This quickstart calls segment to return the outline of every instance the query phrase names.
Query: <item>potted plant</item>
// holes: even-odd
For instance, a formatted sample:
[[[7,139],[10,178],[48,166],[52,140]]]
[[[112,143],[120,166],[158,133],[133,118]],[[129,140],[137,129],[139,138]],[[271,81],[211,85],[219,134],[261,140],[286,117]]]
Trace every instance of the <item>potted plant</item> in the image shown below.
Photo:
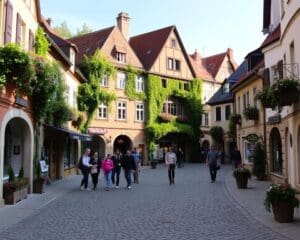
[[[284,184],[271,184],[270,188],[266,191],[266,195],[264,203],[264,205],[267,211],[270,212],[272,206],[272,210],[274,215],[274,219],[279,222],[282,223],[292,222],[294,219],[294,209],[295,207],[299,208],[299,201],[296,197],[297,191],[288,184],[286,183],[282,183]]]
[[[35,170],[36,172],[36,177],[33,182],[33,193],[44,193],[45,191],[45,180],[41,175],[41,169],[39,164],[36,164]]]
[[[253,165],[252,172],[257,178],[258,180],[262,180],[265,178],[266,166],[267,162],[266,161],[266,154],[260,142],[258,142],[255,147],[252,157],[253,161]]]
[[[286,106],[298,101],[299,97],[299,83],[297,80],[291,79],[283,79],[276,81],[272,86],[272,87],[275,96],[278,96],[278,102],[279,106]]]
[[[242,166],[234,170],[233,175],[236,180],[237,186],[240,189],[247,189],[248,179],[251,179],[251,171],[248,169]]]
[[[230,116],[230,120],[233,124],[238,125],[242,124],[241,123],[241,115],[236,113],[232,113]]]
[[[246,119],[249,120],[258,120],[259,116],[259,112],[257,108],[254,106],[250,106],[248,105],[244,110],[244,112],[243,112]]]
[[[159,116],[160,123],[161,122],[171,122],[175,117],[170,114],[166,113],[161,113]]]
[[[275,96],[273,89],[271,86],[267,86],[262,90],[257,92],[255,98],[257,100],[259,100],[264,108],[274,108],[277,104],[278,106],[278,97]]]

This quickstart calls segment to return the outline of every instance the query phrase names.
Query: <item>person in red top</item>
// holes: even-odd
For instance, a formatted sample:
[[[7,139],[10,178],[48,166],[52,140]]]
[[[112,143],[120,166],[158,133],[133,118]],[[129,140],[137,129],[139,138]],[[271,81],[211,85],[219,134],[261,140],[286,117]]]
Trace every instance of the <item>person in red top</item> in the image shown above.
[[[106,158],[102,161],[102,165],[101,167],[103,171],[106,182],[106,191],[109,191],[109,189],[111,185],[111,177],[112,171],[114,167],[114,164],[112,160],[111,159],[112,155],[110,154],[108,154]]]

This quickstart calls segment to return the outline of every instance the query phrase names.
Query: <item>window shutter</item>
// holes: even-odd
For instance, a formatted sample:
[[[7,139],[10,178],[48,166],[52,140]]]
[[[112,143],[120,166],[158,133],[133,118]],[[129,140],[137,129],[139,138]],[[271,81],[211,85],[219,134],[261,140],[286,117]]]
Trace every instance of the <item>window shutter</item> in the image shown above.
[[[13,15],[13,8],[12,4],[10,0],[7,1],[6,14],[6,18],[5,33],[4,44],[6,44],[11,42],[12,32]]]
[[[21,43],[21,27],[22,21],[21,17],[19,13],[17,13],[17,17],[16,28],[16,43],[20,45]]]
[[[279,76],[279,79],[283,79],[283,60],[280,60],[277,64]]]
[[[269,86],[270,84],[270,72],[269,68],[265,68],[263,73],[264,79],[264,84],[265,86]]]
[[[35,41],[33,32],[30,30],[29,31],[29,50],[33,51],[34,50],[34,46],[35,42],[33,41]]]

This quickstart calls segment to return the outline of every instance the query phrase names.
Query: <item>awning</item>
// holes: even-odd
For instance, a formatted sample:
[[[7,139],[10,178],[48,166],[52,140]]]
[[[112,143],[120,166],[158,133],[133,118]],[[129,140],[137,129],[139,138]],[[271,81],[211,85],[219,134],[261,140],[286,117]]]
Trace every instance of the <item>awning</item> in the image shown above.
[[[45,124],[43,124],[45,128],[51,129],[52,130],[59,131],[65,133],[69,136],[70,139],[74,139],[82,141],[92,141],[92,139],[91,135],[87,134],[84,134],[80,133],[64,128],[57,127]]]

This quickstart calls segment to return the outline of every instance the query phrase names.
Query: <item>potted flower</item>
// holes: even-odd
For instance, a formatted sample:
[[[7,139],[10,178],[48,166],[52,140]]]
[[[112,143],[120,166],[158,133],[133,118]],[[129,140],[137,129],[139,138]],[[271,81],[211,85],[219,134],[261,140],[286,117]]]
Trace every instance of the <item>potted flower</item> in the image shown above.
[[[278,102],[279,106],[286,106],[298,101],[299,97],[299,83],[297,80],[291,79],[282,79],[277,81],[276,81],[272,86],[275,96],[278,96]]]
[[[166,113],[161,113],[159,116],[159,120],[162,122],[171,122],[175,117],[170,114]]]
[[[45,191],[45,180],[41,175],[41,171],[40,166],[38,163],[35,168],[36,173],[36,177],[33,182],[33,193],[44,193]]]
[[[242,166],[234,170],[233,175],[233,176],[236,180],[237,186],[239,189],[247,189],[248,179],[251,179],[251,174],[250,170]]]
[[[230,116],[230,120],[233,124],[238,125],[242,124],[241,123],[241,115],[236,113],[232,113]]]
[[[257,92],[255,98],[257,100],[259,100],[264,108],[274,108],[277,104],[278,106],[278,97],[275,96],[274,92],[272,87],[268,86],[262,90]]]
[[[279,222],[282,223],[292,222],[294,220],[293,215],[294,217],[294,209],[295,207],[299,208],[299,201],[296,197],[297,191],[288,184],[286,183],[282,183],[284,184],[271,184],[270,188],[266,191],[266,195],[264,203],[266,210],[270,212],[272,206],[272,210],[274,215],[274,219]]]
[[[262,180],[265,178],[266,166],[267,162],[266,161],[266,154],[260,142],[258,142],[255,147],[252,157],[253,161],[253,165],[252,172],[257,178],[258,180]]]
[[[250,106],[248,105],[244,110],[244,112],[243,112],[246,119],[249,120],[258,120],[259,114],[259,113],[258,109],[254,106]]]

